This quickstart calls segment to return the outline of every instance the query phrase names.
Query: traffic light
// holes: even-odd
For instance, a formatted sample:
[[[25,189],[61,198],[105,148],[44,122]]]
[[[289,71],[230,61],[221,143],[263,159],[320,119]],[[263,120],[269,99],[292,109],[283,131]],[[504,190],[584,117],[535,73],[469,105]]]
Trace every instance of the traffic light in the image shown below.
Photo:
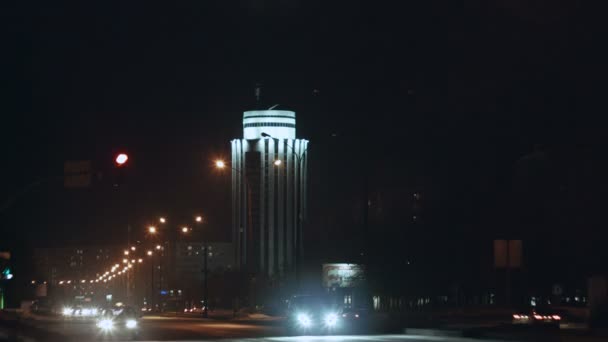
[[[13,278],[13,275],[11,271],[10,267],[7,266],[3,269],[1,279],[9,280]]]
[[[118,152],[114,157],[114,178],[113,183],[114,187],[118,187],[124,184],[126,180],[129,167],[129,162],[130,162],[128,153],[123,152]]]
[[[118,153],[115,158],[115,162],[117,167],[120,167],[125,166],[129,158],[127,154],[125,153]]]

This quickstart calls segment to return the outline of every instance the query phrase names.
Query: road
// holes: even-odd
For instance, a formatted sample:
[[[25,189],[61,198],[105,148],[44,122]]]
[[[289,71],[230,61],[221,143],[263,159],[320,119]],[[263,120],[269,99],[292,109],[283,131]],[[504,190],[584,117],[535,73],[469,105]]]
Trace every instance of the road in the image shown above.
[[[136,339],[142,341],[154,341],[213,340],[258,342],[302,342],[306,341],[323,342],[347,342],[351,341],[362,342],[435,341],[466,341],[468,340],[445,337],[432,337],[405,335],[360,335],[304,336],[284,337],[284,332],[280,324],[263,322],[221,321],[206,320],[197,318],[186,318],[152,316],[143,318],[140,322],[140,332]],[[54,322],[30,321],[26,323],[32,328],[29,335],[36,341],[61,341],[122,340],[132,339],[129,335],[121,334],[100,334],[94,323],[78,322]]]
[[[443,341],[449,342],[480,341],[480,339],[470,339],[446,336],[425,336],[415,333],[410,334],[358,335],[304,336],[284,337],[285,333],[281,326],[280,322],[215,320],[211,319],[176,317],[149,316],[144,318],[140,322],[140,333],[136,339],[143,341],[172,341],[221,340],[231,342],[352,342]],[[19,329],[21,336],[31,337],[31,341],[64,341],[68,342],[77,341],[108,340],[113,341],[130,340],[131,336],[124,334],[100,334],[99,329],[91,322],[24,320]],[[484,340],[498,340],[548,342],[556,341],[565,342],[593,342],[606,341],[606,337],[594,337],[571,334],[564,334],[558,331],[550,332],[546,331],[530,332],[509,330],[502,332],[498,331],[483,337]],[[0,328],[0,341],[3,333]]]
[[[278,325],[255,324],[240,322],[206,320],[198,318],[149,316],[143,318],[139,324],[139,334],[136,340],[190,340],[230,338],[244,338],[248,337],[277,336],[281,335],[282,329]],[[44,340],[79,341],[91,340],[93,336],[102,339],[118,340],[129,339],[127,335],[121,333],[101,334],[98,328],[91,322],[62,321],[58,322],[48,321],[30,321],[26,323],[40,331],[47,332]]]

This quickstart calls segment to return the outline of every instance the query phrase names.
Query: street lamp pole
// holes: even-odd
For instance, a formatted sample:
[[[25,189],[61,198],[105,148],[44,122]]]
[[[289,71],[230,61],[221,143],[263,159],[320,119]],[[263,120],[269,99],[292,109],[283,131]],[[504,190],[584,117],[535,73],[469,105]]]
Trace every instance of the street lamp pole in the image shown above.
[[[243,247],[244,245],[243,241],[244,237],[251,238],[252,234],[252,222],[251,201],[252,203],[251,194],[251,187],[248,181],[247,173],[231,166],[227,166],[231,169],[239,174],[243,180],[245,187],[245,203],[247,215],[246,222],[246,228],[249,233],[245,235],[243,231],[241,211],[238,216],[239,217],[238,228],[238,236],[234,237],[238,240],[236,258],[239,268],[243,267],[248,276],[247,279],[250,280],[250,271],[249,267],[251,260],[244,255],[245,251]],[[220,159],[215,162],[216,169],[223,169],[227,167],[226,163]],[[240,209],[241,198],[243,194],[240,186],[238,190],[239,196],[239,211]],[[250,253],[251,248],[247,248],[246,252]],[[247,284],[251,287],[251,282]],[[207,255],[205,252],[205,259]]]
[[[203,249],[204,253],[203,258],[203,277],[204,275],[203,284],[203,317],[206,318],[208,317],[208,308],[209,306],[208,299],[208,245],[207,236],[201,228],[201,235],[203,242]],[[202,224],[203,220],[202,216],[196,216],[194,221],[198,224]]]
[[[208,301],[208,262],[208,244],[206,239],[203,239],[204,247],[203,269],[204,277],[203,299],[204,303],[203,310],[203,317],[206,318],[208,317],[208,308],[209,304]]]
[[[251,200],[251,189],[250,185],[248,181],[247,174],[243,172],[239,169],[229,166],[222,160],[218,160],[214,163],[217,169],[223,169],[227,167],[236,172],[240,174],[243,179],[245,187],[245,205],[247,213],[246,227],[250,231],[252,223]],[[243,237],[242,235],[243,231],[242,222],[239,220],[238,225],[238,249],[237,261],[240,267],[243,263]],[[239,199],[242,193],[239,187]],[[239,213],[239,219],[241,216]],[[251,235],[247,235],[248,237]]]

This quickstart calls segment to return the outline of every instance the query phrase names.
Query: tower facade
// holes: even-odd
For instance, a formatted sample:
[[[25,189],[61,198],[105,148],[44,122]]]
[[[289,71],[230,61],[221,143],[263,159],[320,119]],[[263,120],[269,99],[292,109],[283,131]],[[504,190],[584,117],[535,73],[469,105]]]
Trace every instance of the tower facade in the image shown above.
[[[296,138],[296,112],[281,110],[256,110],[244,112],[243,119],[243,138],[231,140],[232,162],[232,229],[236,263],[239,269],[273,278],[284,277],[295,271],[302,254],[302,228],[306,219],[307,177],[306,178],[308,140]]]

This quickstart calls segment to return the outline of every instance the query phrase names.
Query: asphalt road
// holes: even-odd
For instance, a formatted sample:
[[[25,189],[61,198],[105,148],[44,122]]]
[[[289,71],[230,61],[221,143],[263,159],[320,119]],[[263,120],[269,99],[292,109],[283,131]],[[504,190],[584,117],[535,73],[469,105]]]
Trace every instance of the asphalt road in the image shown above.
[[[234,321],[217,321],[192,318],[162,317],[146,317],[140,321],[139,335],[134,339],[142,341],[165,341],[220,340],[235,342],[326,342],[347,342],[352,341],[365,342],[424,341],[469,341],[461,338],[417,336],[407,335],[343,335],[321,336],[299,336],[285,337],[283,328],[278,324],[266,324],[262,322],[254,323]],[[27,323],[38,332],[33,335],[35,341],[80,341],[103,340],[116,341],[133,339],[130,335],[117,333],[101,334],[93,323],[79,322],[50,322],[32,321]]]
[[[174,341],[221,340],[229,342],[380,342],[415,341],[450,341],[454,342],[475,341],[480,342],[479,338],[471,339],[447,336],[423,336],[418,333],[405,334],[351,335],[314,336],[297,336],[287,337],[284,330],[279,322],[217,320],[196,318],[151,316],[143,318],[140,322],[139,335],[134,339],[142,341]],[[89,341],[98,340],[115,341],[129,340],[133,338],[128,334],[115,332],[110,334],[102,334],[93,322],[25,320],[20,323],[18,330],[21,336],[31,337],[30,341]],[[575,334],[569,334],[559,330],[547,331],[508,329],[504,331],[492,331],[481,340],[495,340],[550,342],[556,341],[563,342],[592,342],[607,341],[606,336],[600,337],[594,337]],[[0,329],[0,341],[2,338],[3,329]]]

